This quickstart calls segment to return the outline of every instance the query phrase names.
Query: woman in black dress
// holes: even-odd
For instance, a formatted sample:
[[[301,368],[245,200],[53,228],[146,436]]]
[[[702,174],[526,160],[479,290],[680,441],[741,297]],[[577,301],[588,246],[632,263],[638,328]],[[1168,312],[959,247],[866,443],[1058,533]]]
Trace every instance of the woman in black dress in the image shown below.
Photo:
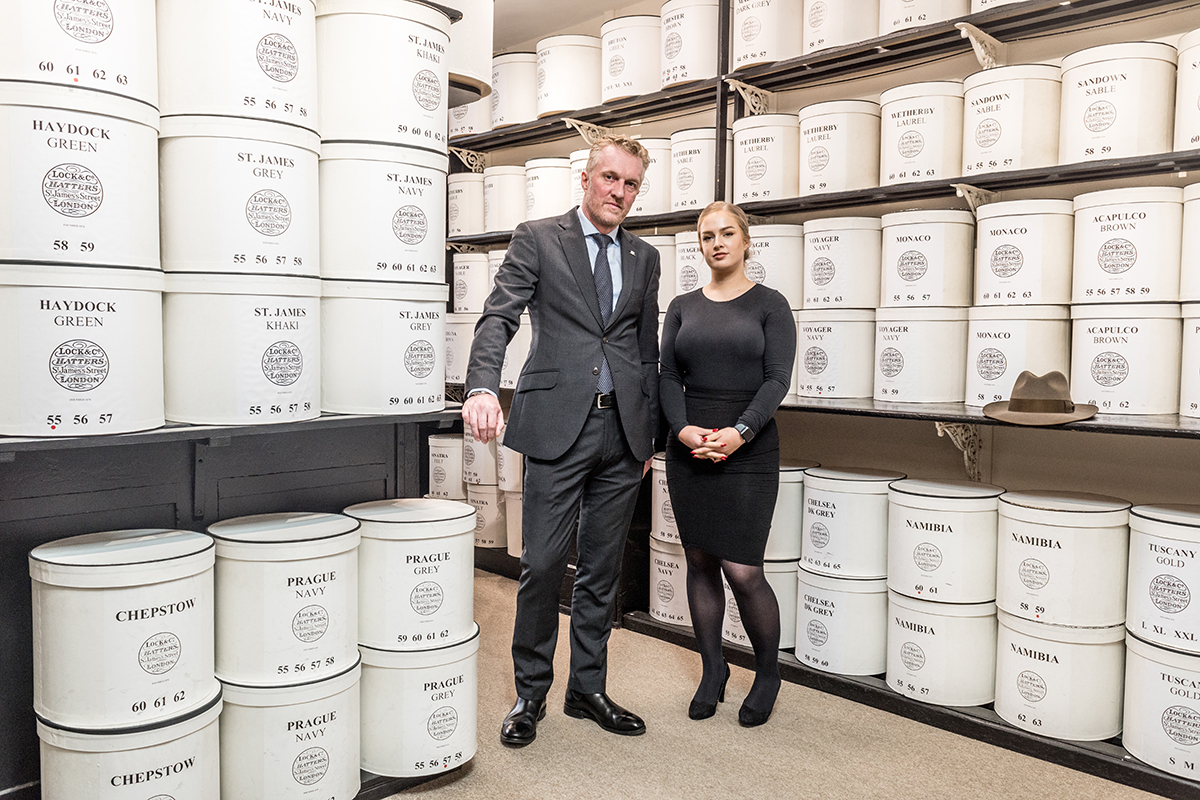
[[[686,556],[688,601],[704,674],[688,711],[692,719],[710,718],[723,697],[730,670],[722,654],[722,626],[725,605],[722,572],[729,583],[756,656],[756,679],[739,712],[739,722],[746,727],[764,724],[770,715],[779,690],[778,649],[780,634],[779,606],[763,571],[763,557],[778,490],[779,442],[773,415],[787,393],[795,355],[797,329],[788,302],[779,292],[751,281],[745,274],[745,257],[750,244],[747,216],[737,206],[719,201],[703,209],[698,224],[701,249],[712,276],[709,284],[672,300],[662,332],[660,398],[671,434],[665,453],[668,490]]]

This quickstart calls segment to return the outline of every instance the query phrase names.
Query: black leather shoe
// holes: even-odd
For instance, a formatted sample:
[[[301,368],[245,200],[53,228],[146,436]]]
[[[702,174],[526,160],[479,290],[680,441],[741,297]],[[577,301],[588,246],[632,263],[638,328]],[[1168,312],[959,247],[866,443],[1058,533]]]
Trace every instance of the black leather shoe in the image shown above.
[[[514,707],[505,718],[501,727],[500,737],[502,744],[511,747],[522,747],[531,743],[536,737],[537,722],[543,719],[546,713],[546,706],[545,699],[535,700],[529,700],[518,697]]]
[[[605,693],[584,694],[568,689],[565,696],[564,711],[570,717],[593,720],[604,730],[621,735],[633,736],[645,733],[645,724],[641,718],[611,701]]]

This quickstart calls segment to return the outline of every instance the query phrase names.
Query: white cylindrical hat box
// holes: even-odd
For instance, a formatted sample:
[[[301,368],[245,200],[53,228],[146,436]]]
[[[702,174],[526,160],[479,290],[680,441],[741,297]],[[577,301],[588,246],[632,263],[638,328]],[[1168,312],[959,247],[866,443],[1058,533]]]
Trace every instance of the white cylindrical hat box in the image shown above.
[[[157,108],[159,99],[154,5],[135,0],[92,3],[78,2],[60,2],[48,7],[36,0],[17,0],[5,5],[4,24],[0,30],[0,74],[7,80],[59,84],[117,94]]]
[[[976,604],[938,603],[906,597],[888,589],[887,684],[904,696],[935,705],[950,706],[978,706],[994,701],[997,633],[996,604],[991,602]]]
[[[607,21],[600,27],[602,43],[601,74],[601,101],[606,102],[658,92],[661,86],[659,49],[661,45],[661,18],[653,15],[634,15],[618,17]]]
[[[464,443],[462,434],[431,434],[428,439],[430,457],[429,468],[429,496],[437,498],[462,501],[466,499],[466,484],[463,478],[462,464]]]
[[[220,692],[214,673],[213,588],[214,541],[204,534],[173,530],[128,530],[75,536],[41,545],[28,553],[29,573],[32,579],[34,710],[40,718],[58,727],[99,731],[150,725],[198,710]]]
[[[445,153],[447,149],[449,16],[440,8],[410,0],[382,4],[368,0],[318,0],[317,7],[318,80],[321,140],[387,143]]]
[[[41,719],[37,720],[37,734],[40,740],[41,781],[40,796],[46,800],[67,800],[71,798],[104,798],[108,800],[142,800],[150,790],[158,793],[153,797],[190,798],[213,800],[219,799],[221,774],[218,719],[223,709],[219,689],[199,709],[181,717],[174,717],[152,725],[116,732],[59,728]],[[153,775],[153,789],[146,788],[147,774]]]
[[[739,203],[795,197],[799,195],[798,170],[799,146],[799,129],[797,119],[793,114],[766,114],[746,117],[735,121],[732,126],[734,140],[732,173],[734,181],[733,194],[734,202]]]
[[[524,166],[495,166],[484,169],[484,228],[486,232],[514,230],[518,224],[527,220],[526,174]]]
[[[524,463],[522,454],[503,445],[504,432],[503,428],[497,438],[498,443],[496,453],[497,484],[501,490],[507,493],[521,493],[523,489]]]
[[[317,276],[319,272],[318,152],[321,148],[318,137],[312,131],[285,125],[233,118],[180,116],[163,119],[160,142],[161,240],[163,268],[168,271],[242,273]],[[339,202],[350,203],[352,198],[338,197]]]
[[[601,100],[601,41],[598,37],[585,35],[559,35],[542,39],[537,43],[536,104],[538,118],[600,105]]]
[[[665,543],[680,544],[680,537],[669,494],[666,473],[665,454],[659,453],[652,458],[653,479],[652,483],[653,491],[651,501],[651,538]]]
[[[1034,64],[997,67],[972,74],[964,80],[964,116],[962,176],[1053,166],[1058,163],[1059,132],[1057,128],[1062,90],[1060,68],[1052,65]]]
[[[1200,692],[1195,687],[1200,686],[1200,657],[1170,651],[1144,642],[1129,633],[1126,638],[1127,656],[1125,674],[1122,744],[1134,756],[1151,766],[1194,781],[1200,778],[1197,766],[1195,745],[1200,744]]]
[[[1181,306],[1183,318],[1182,366],[1179,413],[1187,417],[1200,417],[1200,303],[1186,303]]]
[[[225,520],[209,526],[208,532],[216,540],[216,674],[222,681],[247,686],[279,686],[319,680],[344,672],[357,662],[359,521],[341,515],[290,512],[258,515]]]
[[[1003,202],[984,205],[976,209],[975,305],[1009,305],[1068,304],[1071,300],[1072,264],[1074,237],[1074,203],[1068,200],[1041,199],[1037,200]]]
[[[504,360],[501,367],[500,388],[507,389],[515,389],[522,370],[528,357],[532,342],[532,324],[528,313],[523,313],[520,319],[520,324],[506,348]]]
[[[862,100],[844,100],[816,104],[800,109],[798,117],[800,129],[799,180],[798,188],[801,196],[833,192],[851,191],[879,186],[879,159],[881,130],[880,107],[877,102]]]
[[[881,307],[926,306],[971,306],[973,277],[975,218],[970,211],[958,210],[899,211],[882,216],[882,252]]]
[[[803,310],[799,312],[797,351],[797,393],[803,397],[863,398],[872,397],[874,385],[875,320],[876,312],[872,310],[848,309],[827,309]]]
[[[155,4],[158,36],[158,103],[162,116],[197,115],[253,118],[284,123],[324,134],[318,127],[318,83],[316,6],[312,0],[299,0],[267,9],[234,0],[215,0],[199,5],[184,0],[164,0]]]
[[[888,483],[906,478],[904,473],[856,468],[818,467],[806,471],[804,493],[804,529],[800,567],[810,572],[842,578],[881,578],[887,576]]]
[[[687,597],[687,565],[683,547],[676,542],[653,538],[649,540],[650,553],[650,568],[649,615],[658,621],[683,626],[691,625],[691,617]]]
[[[446,314],[445,368],[446,382],[452,384],[464,384],[475,327],[479,315],[465,314]]]
[[[997,498],[1005,491],[1001,487],[970,482],[906,479],[891,484],[888,491],[888,587],[893,591],[906,596],[941,603],[977,603],[995,601],[996,590]]]
[[[658,301],[660,313],[665,312],[670,302],[676,296],[676,281],[677,277],[675,237],[670,235],[652,235],[640,237],[658,251],[660,258],[660,267]]]
[[[505,512],[504,516],[507,536],[506,551],[510,557],[520,559],[523,554],[523,493],[519,491],[503,491],[504,499],[503,503]]]
[[[962,145],[964,110],[962,81],[936,81],[900,86],[883,92],[880,99],[882,119],[880,177],[879,185],[886,186],[901,183],[940,180],[956,176],[962,169]]]
[[[166,419],[197,424],[267,424],[316,418],[321,410],[322,365],[321,288],[319,280],[292,276],[181,272],[168,274],[163,301],[164,389]]]
[[[760,0],[735,0],[732,5],[732,49],[730,53],[730,65],[734,70],[798,57],[802,51],[801,0],[790,0],[780,3],[771,3]]]
[[[537,54],[530,52],[514,52],[494,56],[492,63],[491,121],[493,129],[519,124],[537,119]]]
[[[320,270],[322,277],[351,280],[396,281],[445,283],[445,232],[447,228],[447,156],[407,147],[328,143],[322,146],[320,165]]]
[[[660,88],[706,79],[717,74],[717,49],[714,44],[718,39],[719,17],[719,4],[714,0],[670,0],[661,6],[661,77]]]
[[[886,643],[888,624],[886,579],[859,580],[830,577],[799,569],[795,653],[798,660],[807,666],[826,672],[848,675],[876,675],[886,670],[887,647]]]
[[[498,441],[494,439],[485,444],[476,439],[468,425],[464,425],[462,454],[463,458],[462,469],[464,481],[469,485],[498,485],[497,464]]]
[[[745,275],[753,281],[775,289],[785,296],[792,310],[800,310],[803,300],[803,262],[804,230],[802,225],[781,224],[777,225],[753,225],[749,227],[751,246],[745,259]]]
[[[158,114],[150,106],[125,98],[94,91],[30,83],[0,82],[0,159],[5,165],[5,190],[0,193],[0,260],[156,269],[160,266],[158,224]]]
[[[706,285],[711,280],[711,273],[702,255],[696,231],[686,231],[675,234],[676,294],[681,295]]]
[[[1183,191],[1176,187],[1139,187],[1089,193],[1075,197],[1075,229],[1072,303],[1176,302],[1179,298],[1181,253],[1183,230]]]
[[[965,396],[968,331],[967,308],[881,308],[876,313],[875,366],[874,398],[880,401],[903,402],[964,402]]]
[[[1114,498],[1089,494],[1050,492],[1008,492],[1000,499],[997,559],[997,605],[1010,614],[1036,622],[1081,627],[1108,627],[1125,622],[1130,503]]]
[[[525,162],[526,218],[532,220],[561,215],[572,207],[570,178],[571,168],[569,158],[537,158]]]
[[[1152,644],[1200,656],[1200,617],[1193,602],[1200,579],[1196,555],[1200,537],[1200,507],[1181,505],[1134,506],[1130,515],[1130,538],[1126,626],[1134,635]]]
[[[812,220],[804,224],[804,309],[836,308],[871,309],[878,307],[880,295],[880,270],[876,266],[882,263],[881,219],[872,217],[844,217]]]
[[[7,264],[0,266],[0,375],[0,435],[52,437],[123,433],[163,426],[162,272],[147,270],[128,270]]]
[[[484,206],[484,176],[478,172],[450,174],[447,179],[447,228],[449,236],[475,235],[485,233]]]
[[[796,626],[798,585],[796,560],[789,561],[765,561],[763,567],[767,582],[775,594],[779,610],[780,624],[779,649],[790,649],[796,646]],[[724,583],[726,599],[722,636],[725,642],[750,648],[752,644],[743,624],[737,604],[727,580]]]
[[[1017,377],[1025,370],[1040,376],[1052,371],[1070,374],[1070,333],[1069,309],[1065,306],[985,306],[968,309],[969,333],[967,355],[966,406],[980,406],[1009,399]]]
[[[1200,184],[1193,184],[1184,188],[1184,203],[1180,293],[1180,299],[1184,302],[1200,302]]]
[[[801,556],[804,525],[804,478],[806,471],[819,466],[818,462],[806,461],[780,463],[779,474],[779,487],[763,559],[770,561],[787,561],[796,562]]]
[[[1181,306],[1169,303],[1081,305],[1071,307],[1073,320],[1071,385],[1073,399],[1098,406],[1101,413],[1122,414],[1175,414],[1179,411],[1182,335]]]
[[[413,498],[377,501],[350,506],[343,513],[360,521],[359,571],[359,644],[382,649],[427,650],[467,640],[476,629],[473,622],[474,597],[473,592],[475,509],[467,503],[435,499]]]
[[[222,798],[230,800],[284,800],[317,792],[330,800],[352,800],[360,790],[360,657],[355,646],[351,666],[332,676],[310,682],[307,675],[292,676],[292,684],[267,687],[224,683],[220,730]]]
[[[491,288],[489,278],[487,253],[473,253],[454,253],[452,258],[453,270],[453,285],[452,304],[454,313],[477,315],[481,313]]]
[[[714,193],[716,170],[716,136],[713,128],[695,128],[675,132],[671,136],[671,211],[703,208],[715,200]],[[732,131],[728,131],[726,143],[726,189],[728,193],[730,171],[732,160]]]
[[[445,367],[444,362],[447,285],[326,280],[322,282],[322,410],[335,413],[412,414],[441,410],[444,406]]]
[[[476,511],[476,521],[474,537],[474,546],[485,548],[507,548],[507,526],[504,503],[505,493],[496,485],[483,485],[469,484],[467,501]]]
[[[490,44],[494,39],[494,0],[456,0],[452,8],[462,13],[462,18],[451,25],[448,55],[448,81],[453,94],[486,97],[491,91],[490,81],[492,56]]]
[[[853,5],[835,0],[804,0],[802,40],[802,52],[807,55],[822,50],[876,38],[879,34],[879,0],[859,0]]]
[[[922,27],[970,13],[970,0],[880,0],[879,9],[879,35],[884,36],[890,33],[911,28]]]
[[[450,139],[461,136],[467,136],[485,133],[491,130],[491,120],[490,101],[487,97],[473,102],[451,108],[449,112],[448,127],[448,135]]]
[[[1174,151],[1180,152],[1200,147],[1200,29],[1184,35],[1178,43],[1178,65],[1174,136]]]
[[[1103,628],[1076,628],[1028,621],[999,610],[995,709],[998,715],[1013,726],[1038,735],[1076,741],[1101,741],[1117,735],[1121,729],[1125,663],[1125,630],[1123,626]]]
[[[671,139],[661,138],[647,138],[639,140],[646,149],[650,157],[650,163],[645,172],[637,197],[631,210],[632,215],[668,214],[672,209],[672,172]],[[578,181],[573,175],[572,181],[573,187]],[[579,204],[580,200],[575,198],[574,204]]]
[[[479,626],[472,624],[473,633],[462,643],[421,651],[394,651],[362,647],[363,664],[361,684],[361,769],[380,775],[403,777],[419,777],[439,774],[463,765],[473,757],[477,747]]]
[[[1174,46],[1160,42],[1132,42],[1103,45],[1082,50],[1065,57],[1062,62],[1062,89],[1059,155],[1060,164],[1171,152],[1173,143],[1174,111],[1178,54]]]
[[[582,186],[582,175],[586,170],[586,166],[590,156],[590,149],[574,150],[568,155],[571,168],[570,182],[572,206],[581,205],[584,192]],[[645,179],[642,184],[644,189]],[[639,192],[639,200],[642,193]],[[640,213],[635,211],[631,213]],[[669,211],[669,204],[667,210]]]

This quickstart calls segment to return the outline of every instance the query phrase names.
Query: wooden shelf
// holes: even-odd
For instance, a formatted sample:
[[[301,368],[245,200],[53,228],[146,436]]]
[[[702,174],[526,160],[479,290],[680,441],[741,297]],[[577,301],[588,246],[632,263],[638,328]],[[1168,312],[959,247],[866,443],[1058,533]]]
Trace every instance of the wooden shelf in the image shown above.
[[[75,450],[85,448],[148,444],[165,442],[221,440],[237,437],[366,426],[431,422],[452,422],[460,419],[460,404],[448,402],[445,410],[409,415],[357,415],[325,414],[313,420],[261,425],[196,425],[169,423],[163,427],[141,432],[79,437],[42,438],[20,437],[0,437],[0,461],[11,460],[13,454],[20,452],[58,450]]]
[[[881,676],[844,676],[815,670],[803,664],[790,651],[781,651],[779,659],[781,676],[787,681],[841,697],[1000,747],[1169,798],[1192,800],[1200,796],[1200,784],[1168,774],[1137,760],[1120,746],[1119,737],[1103,742],[1074,742],[1038,736],[1013,727],[1000,718],[991,707],[946,707],[927,704],[901,695],[888,687]],[[622,618],[624,628],[696,651],[695,638],[690,628],[659,622],[642,610],[625,614]],[[724,649],[728,662],[754,670],[754,657],[751,650],[726,643]]]

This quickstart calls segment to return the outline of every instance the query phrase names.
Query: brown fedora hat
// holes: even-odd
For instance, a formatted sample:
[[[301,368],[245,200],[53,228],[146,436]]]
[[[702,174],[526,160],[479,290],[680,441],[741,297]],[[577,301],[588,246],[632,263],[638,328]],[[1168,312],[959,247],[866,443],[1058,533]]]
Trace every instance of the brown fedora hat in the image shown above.
[[[983,409],[984,416],[1015,424],[1033,426],[1052,426],[1090,418],[1097,413],[1097,405],[1074,404],[1070,397],[1068,380],[1061,372],[1053,371],[1043,376],[1037,376],[1026,370],[1017,377],[1009,400],[987,404]]]

